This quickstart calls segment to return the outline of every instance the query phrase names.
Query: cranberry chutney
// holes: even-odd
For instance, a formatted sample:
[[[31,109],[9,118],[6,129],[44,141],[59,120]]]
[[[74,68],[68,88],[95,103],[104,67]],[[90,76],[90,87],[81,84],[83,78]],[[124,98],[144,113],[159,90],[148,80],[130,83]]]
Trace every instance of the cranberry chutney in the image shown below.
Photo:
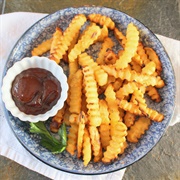
[[[29,114],[34,115],[43,114],[50,110],[57,102],[58,100],[61,96],[61,87],[60,83],[57,79],[50,71],[40,68],[30,68],[28,69],[23,71],[15,77],[14,82],[13,80],[11,91],[12,97],[16,105],[19,109],[21,111],[25,113],[25,114]]]

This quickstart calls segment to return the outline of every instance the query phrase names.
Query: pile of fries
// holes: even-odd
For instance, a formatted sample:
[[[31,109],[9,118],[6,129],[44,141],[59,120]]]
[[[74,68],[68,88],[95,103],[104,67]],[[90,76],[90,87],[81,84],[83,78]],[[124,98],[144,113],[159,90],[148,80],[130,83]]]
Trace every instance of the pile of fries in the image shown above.
[[[69,25],[64,31],[57,27],[52,38],[47,40],[35,47],[32,51],[32,56],[40,56],[49,51],[49,58],[60,64],[62,60],[67,63],[69,70],[68,80],[69,88],[68,97],[63,108],[58,111],[57,115],[53,117],[50,126],[51,132],[57,132],[60,126],[64,122],[69,128],[68,137],[68,141],[66,149],[69,153],[83,159],[84,166],[87,166],[90,161],[108,163],[113,162],[128,147],[128,142],[137,143],[141,137],[149,127],[152,121],[161,122],[165,116],[153,109],[148,107],[144,95],[147,94],[151,99],[157,103],[162,101],[157,89],[164,87],[165,83],[161,77],[162,65],[156,53],[152,48],[144,46],[139,37],[139,32],[137,28],[132,22],[127,27],[125,35],[118,29],[112,19],[106,16],[99,14],[91,14],[87,16],[80,14],[74,16]],[[96,59],[87,51],[90,47],[98,43],[102,44]],[[119,44],[120,48],[119,52],[113,51],[114,42],[109,33],[113,32],[115,37]]]

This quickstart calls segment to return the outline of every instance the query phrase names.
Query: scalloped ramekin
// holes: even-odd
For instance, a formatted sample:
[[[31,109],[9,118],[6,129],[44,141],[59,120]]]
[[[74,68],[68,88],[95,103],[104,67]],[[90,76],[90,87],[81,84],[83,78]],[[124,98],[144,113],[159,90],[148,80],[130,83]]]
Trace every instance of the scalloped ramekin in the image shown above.
[[[3,77],[2,92],[2,100],[4,101],[6,109],[10,111],[13,116],[18,118],[22,121],[36,122],[41,121],[45,121],[50,117],[54,116],[57,112],[57,111],[63,107],[64,103],[67,98],[68,87],[67,78],[62,68],[55,62],[51,60],[46,57],[42,57],[35,56],[31,57],[26,57],[22,59],[23,60],[17,62],[10,68],[8,70],[4,78]],[[40,68],[45,69],[49,71],[57,78],[60,83],[62,89],[60,98],[57,102],[50,110],[43,114],[35,115],[29,115],[19,110],[19,109],[15,104],[14,100],[12,98],[11,91],[12,83],[16,76],[17,75],[23,71],[30,68]]]

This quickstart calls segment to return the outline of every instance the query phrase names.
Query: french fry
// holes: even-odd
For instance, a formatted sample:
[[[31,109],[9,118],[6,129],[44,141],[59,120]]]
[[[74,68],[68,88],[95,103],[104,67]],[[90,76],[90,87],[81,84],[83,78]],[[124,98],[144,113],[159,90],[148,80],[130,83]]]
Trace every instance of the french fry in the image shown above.
[[[116,98],[116,93],[114,92],[112,84],[109,84],[105,91],[105,93],[104,93],[106,97],[105,98],[106,101],[108,105],[109,114],[110,122],[110,128],[111,138],[114,134],[114,130],[116,125],[118,121],[122,121],[121,117],[119,113],[120,113],[118,108],[118,104]]]
[[[97,41],[98,42],[103,42],[106,37],[108,37],[108,32],[109,34],[108,29],[106,25],[102,25],[104,26],[101,28],[101,33],[98,38]]]
[[[114,30],[115,37],[118,39],[122,47],[124,48],[126,43],[126,35],[125,37],[121,31],[119,31],[119,29],[115,27]]]
[[[81,110],[81,106],[82,98],[81,100],[82,92],[82,85],[83,79],[82,81],[83,76],[82,71],[80,68],[75,74],[71,80],[70,85],[70,93],[69,100],[70,98],[69,107],[69,111],[72,113],[79,114]]]
[[[122,100],[123,99],[125,98],[123,97],[130,95],[128,94],[132,94],[135,90],[139,89],[138,88],[135,82],[128,82],[128,83],[123,85],[116,93],[116,96],[117,98]]]
[[[102,65],[101,67],[110,75],[114,76],[115,78],[119,78],[118,77],[122,79],[122,80],[135,81],[138,83],[143,84],[147,86],[151,85],[153,86],[158,85],[159,82],[159,88],[162,84],[162,80],[161,82],[162,79],[158,76],[156,77],[143,74],[139,73],[135,72],[137,71],[131,70],[128,68],[126,68],[122,70],[116,70],[115,67],[108,65]]]
[[[145,50],[143,45],[140,41],[137,48],[137,54],[141,57],[139,58],[143,61],[140,63],[141,66],[146,64],[150,62],[150,61],[145,51]]]
[[[118,122],[114,128],[114,135],[113,135],[111,140],[109,146],[107,146],[107,150],[105,151],[103,155],[104,155],[102,159],[102,162],[107,163],[109,163],[116,159],[118,156],[118,154],[122,153],[123,150],[124,152],[125,147],[123,147],[127,145],[125,143],[126,141],[127,129],[126,125],[122,122]]]
[[[132,58],[135,54],[136,53],[139,39],[139,32],[135,26],[131,23],[129,24],[128,25],[126,35],[126,41],[124,50],[122,55],[121,58],[116,61],[115,66],[118,69],[123,69],[127,67],[128,65],[128,63],[130,63]]]
[[[53,61],[54,57],[53,59],[53,54],[60,40],[60,38],[63,34],[63,31],[58,27],[56,27],[56,29],[53,35],[53,38],[50,50],[50,59],[52,59]]]
[[[67,105],[65,102],[64,105],[60,110],[58,110],[57,114],[53,117],[51,123],[50,124],[50,128],[51,132],[56,132],[54,133],[58,132],[59,128],[63,121],[64,114],[67,107]]]
[[[83,69],[84,78],[85,90],[87,105],[88,113],[87,111],[89,122],[89,124],[96,127],[100,125],[102,120],[101,119],[100,113],[99,110],[99,102],[97,90],[97,86],[92,69],[89,68],[91,67],[85,66]]]
[[[114,43],[111,38],[107,37],[106,39],[105,37],[103,44],[102,42],[102,46],[100,50],[97,58],[96,61],[99,65],[103,65],[104,63],[104,55],[107,50],[112,48],[114,45]]]
[[[104,59],[104,63],[108,65],[109,64],[115,64],[115,63],[118,58],[118,57],[111,49],[107,49],[106,53],[105,51]]]
[[[124,109],[124,110],[136,115],[142,115],[142,113],[139,107],[137,107],[139,106],[131,102],[128,102],[128,101],[124,99],[125,100],[120,100],[118,104],[120,108]]]
[[[81,156],[83,144],[83,138],[85,126],[86,119],[85,121],[86,115],[85,116],[84,112],[81,112],[79,115],[78,130],[77,145],[77,157],[80,158]]]
[[[50,50],[52,41],[53,41],[53,38],[49,38],[51,39],[48,39],[44,41],[36,47],[31,51],[32,56],[40,56],[44,53],[45,53]]]
[[[86,18],[85,15],[81,14],[79,14],[75,16],[70,23],[67,29],[63,32],[63,36],[61,36],[60,41],[57,46],[53,55],[54,55],[54,58],[53,59],[59,64],[61,59],[68,49],[68,48],[71,44],[72,40],[73,42],[74,37],[76,37],[77,33],[79,33],[81,26],[86,22]]]
[[[157,122],[161,122],[164,118],[164,115],[158,112],[157,111],[147,107],[147,105],[143,104],[138,105],[140,106],[140,108],[143,113],[144,114],[150,118],[152,120]]]
[[[162,67],[161,62],[159,59],[159,58],[156,53],[153,49],[149,47],[146,47],[144,48],[146,53],[147,54],[149,59],[151,60],[149,61],[153,61],[156,65],[156,67],[158,75],[160,75],[161,71],[162,71]]]
[[[127,111],[126,112],[126,113],[123,120],[125,124],[128,128],[132,126],[134,124],[136,117],[136,115]]]
[[[142,68],[142,73],[144,74],[151,75],[155,72],[156,68],[156,66],[155,62],[151,61],[145,65],[146,66]]]
[[[106,16],[99,14],[90,14],[89,16],[88,14],[88,19],[91,21],[101,25],[101,26],[105,25],[106,26],[110,29],[113,30],[115,28],[115,24],[112,20],[112,19]]]
[[[105,100],[101,99],[99,102],[100,108],[100,112],[102,120],[102,122],[99,129],[100,135],[101,140],[102,148],[107,149],[105,148],[109,145],[110,139],[110,124],[109,113],[107,104]]]
[[[148,86],[147,88],[146,86],[146,92],[150,98],[156,102],[160,102],[161,101],[161,97],[156,88],[152,86]]]
[[[141,138],[141,137],[149,127],[151,123],[151,120],[148,118],[144,117],[140,117],[135,123],[135,124],[130,127],[130,130],[128,130],[127,139],[129,142],[136,143],[138,142],[139,138]]]
[[[99,154],[101,150],[100,137],[99,132],[97,128],[98,127],[93,126],[89,126],[89,130],[91,142],[93,153],[94,157],[100,156],[99,155]]]
[[[76,148],[77,150],[77,144],[78,130],[78,124],[74,123],[75,124],[71,124],[69,132],[67,136],[67,144],[66,148],[67,152],[68,152],[72,155],[76,154],[75,153]]]
[[[95,62],[94,61],[87,53],[82,53],[81,56],[80,54],[78,59],[79,63],[82,67],[87,66],[91,67],[94,72],[95,78],[97,82],[100,85],[98,86],[102,86],[106,84],[108,79],[108,74]]]
[[[83,142],[83,148],[82,152],[83,156],[83,162],[84,166],[87,166],[91,159],[92,153],[90,138],[89,132],[88,131],[86,127],[85,127],[84,131]]]
[[[78,56],[79,55],[83,52],[85,51],[85,49],[89,48],[89,46],[93,44],[96,39],[97,41],[97,39],[99,36],[101,32],[101,30],[99,26],[93,25],[88,28],[88,29],[81,38],[70,52],[68,56],[69,60],[69,62],[73,62]]]

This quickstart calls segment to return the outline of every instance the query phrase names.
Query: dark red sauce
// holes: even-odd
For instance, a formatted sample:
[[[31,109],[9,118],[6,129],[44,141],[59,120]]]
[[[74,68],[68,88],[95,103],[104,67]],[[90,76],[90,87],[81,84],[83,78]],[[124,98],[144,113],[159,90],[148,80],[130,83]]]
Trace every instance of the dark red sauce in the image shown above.
[[[46,112],[52,108],[57,102],[60,97],[61,93],[61,87],[60,83],[56,78],[51,72],[44,69],[38,68],[31,68],[22,72],[18,75],[15,78],[12,84],[11,92],[13,100],[14,100],[16,105],[19,109],[21,111],[25,113],[26,114],[30,114],[35,115],[42,114]]]

